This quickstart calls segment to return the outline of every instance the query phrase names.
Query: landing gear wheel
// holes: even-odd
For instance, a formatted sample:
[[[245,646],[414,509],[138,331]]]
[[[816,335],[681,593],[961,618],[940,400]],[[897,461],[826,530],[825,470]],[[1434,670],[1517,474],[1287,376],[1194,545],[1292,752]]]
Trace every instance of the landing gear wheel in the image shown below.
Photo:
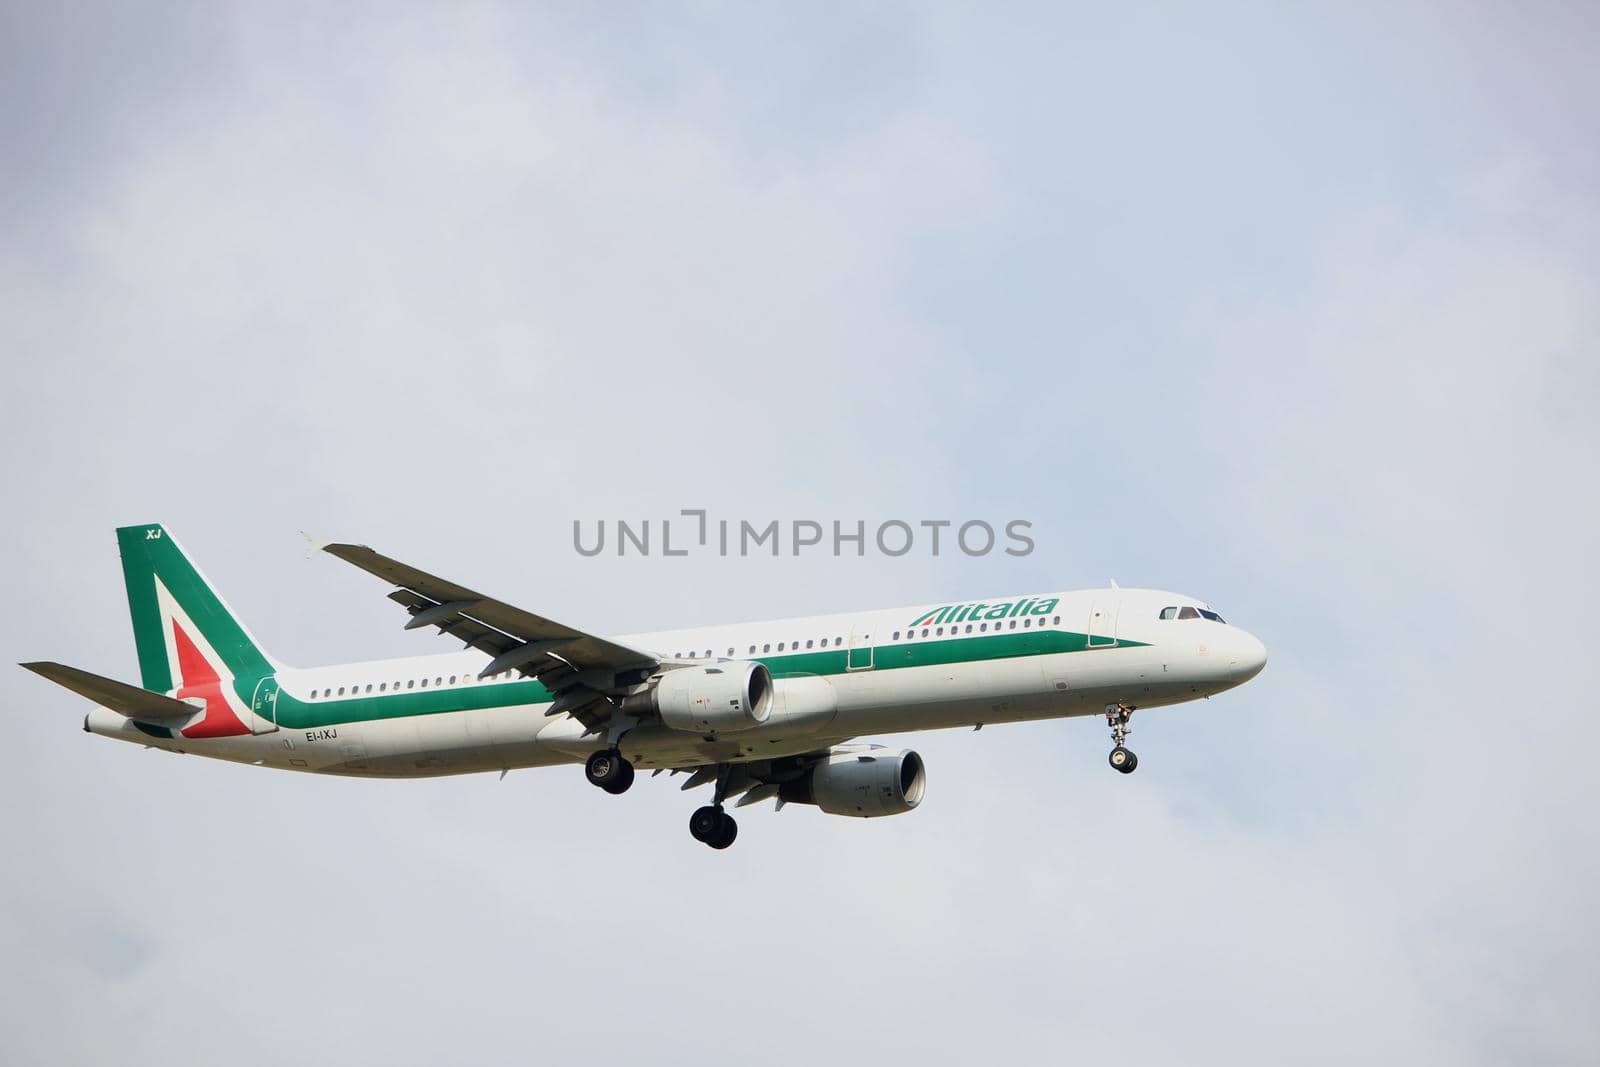
[[[736,839],[738,831],[737,824],[733,817],[723,812],[720,816],[720,821],[716,834],[705,842],[714,849],[721,850],[728,848]]]
[[[630,762],[624,759],[620,760],[622,770],[621,775],[613,782],[602,787],[607,792],[613,795],[619,795],[627,791],[634,782],[635,772]]]
[[[634,776],[633,767],[615,748],[593,752],[588,758],[585,765],[585,773],[591,783],[613,794],[619,794],[627,790],[632,783]]]
[[[695,840],[710,844],[721,828],[723,818],[729,818],[719,807],[707,805],[697,809],[691,816],[689,823],[690,834]]]
[[[736,821],[719,806],[708,805],[698,809],[692,814],[689,827],[691,835],[694,839],[719,850],[728,848],[736,839],[738,830]]]
[[[1109,763],[1112,768],[1124,774],[1130,773],[1137,767],[1138,761],[1137,756],[1130,750],[1125,747],[1125,740],[1130,731],[1129,724],[1134,708],[1126,705],[1114,704],[1105,707],[1105,716],[1111,731],[1114,746],[1109,756]]]

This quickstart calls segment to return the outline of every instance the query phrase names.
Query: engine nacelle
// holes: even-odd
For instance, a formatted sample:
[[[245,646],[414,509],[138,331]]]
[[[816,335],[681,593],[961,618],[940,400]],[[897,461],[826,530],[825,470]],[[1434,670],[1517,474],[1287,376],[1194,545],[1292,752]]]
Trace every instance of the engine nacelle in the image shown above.
[[[770,716],[773,697],[773,679],[765,664],[745,661],[726,661],[720,663],[679,668],[667,671],[650,694],[651,703],[666,725],[675,729],[700,733],[736,732],[762,725]]]
[[[923,759],[911,749],[892,753],[874,749],[838,749],[816,764],[805,775],[780,786],[779,797],[789,803],[813,804],[830,814],[867,818],[906,813],[919,805],[925,792],[926,774]]]

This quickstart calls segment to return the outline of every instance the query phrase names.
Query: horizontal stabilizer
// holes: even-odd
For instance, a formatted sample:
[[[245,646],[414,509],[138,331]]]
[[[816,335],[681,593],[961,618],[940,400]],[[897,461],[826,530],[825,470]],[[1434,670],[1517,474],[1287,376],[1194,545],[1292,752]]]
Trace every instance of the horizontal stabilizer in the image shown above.
[[[19,665],[119,714],[138,721],[157,725],[176,726],[186,722],[203,709],[158,693],[54,662],[33,662]]]

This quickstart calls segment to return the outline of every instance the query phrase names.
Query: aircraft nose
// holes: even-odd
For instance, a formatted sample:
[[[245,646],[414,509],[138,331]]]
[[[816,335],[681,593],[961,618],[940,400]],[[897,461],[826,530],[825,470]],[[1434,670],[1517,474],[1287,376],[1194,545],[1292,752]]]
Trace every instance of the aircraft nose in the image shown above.
[[[1267,652],[1263,643],[1257,637],[1240,629],[1231,651],[1230,664],[1238,682],[1247,681],[1261,672],[1267,660]]]

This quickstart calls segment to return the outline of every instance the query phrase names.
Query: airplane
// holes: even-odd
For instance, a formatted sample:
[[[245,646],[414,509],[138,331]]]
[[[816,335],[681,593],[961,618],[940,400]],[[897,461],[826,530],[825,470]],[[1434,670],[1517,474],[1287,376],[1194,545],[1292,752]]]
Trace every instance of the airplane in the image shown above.
[[[1104,714],[1111,733],[1110,766],[1126,775],[1139,764],[1126,742],[1133,711],[1207,698],[1253,679],[1267,661],[1263,643],[1192,596],[1116,586],[608,637],[573,628],[353,544],[313,542],[314,547],[382,579],[408,614],[407,630],[434,630],[464,644],[462,652],[308,668],[287,667],[266,653],[163,524],[119,527],[117,535],[142,684],[136,686],[49,661],[20,665],[95,703],[84,719],[84,731],[163,750],[287,770],[375,778],[415,778],[583,763],[588,782],[613,795],[627,791],[638,770],[689,774],[682,789],[713,785],[711,801],[690,816],[691,837],[717,850],[733,844],[739,828],[726,806],[809,804],[828,814],[869,818],[910,812],[926,794],[926,767],[916,751],[856,742],[860,736]]]

